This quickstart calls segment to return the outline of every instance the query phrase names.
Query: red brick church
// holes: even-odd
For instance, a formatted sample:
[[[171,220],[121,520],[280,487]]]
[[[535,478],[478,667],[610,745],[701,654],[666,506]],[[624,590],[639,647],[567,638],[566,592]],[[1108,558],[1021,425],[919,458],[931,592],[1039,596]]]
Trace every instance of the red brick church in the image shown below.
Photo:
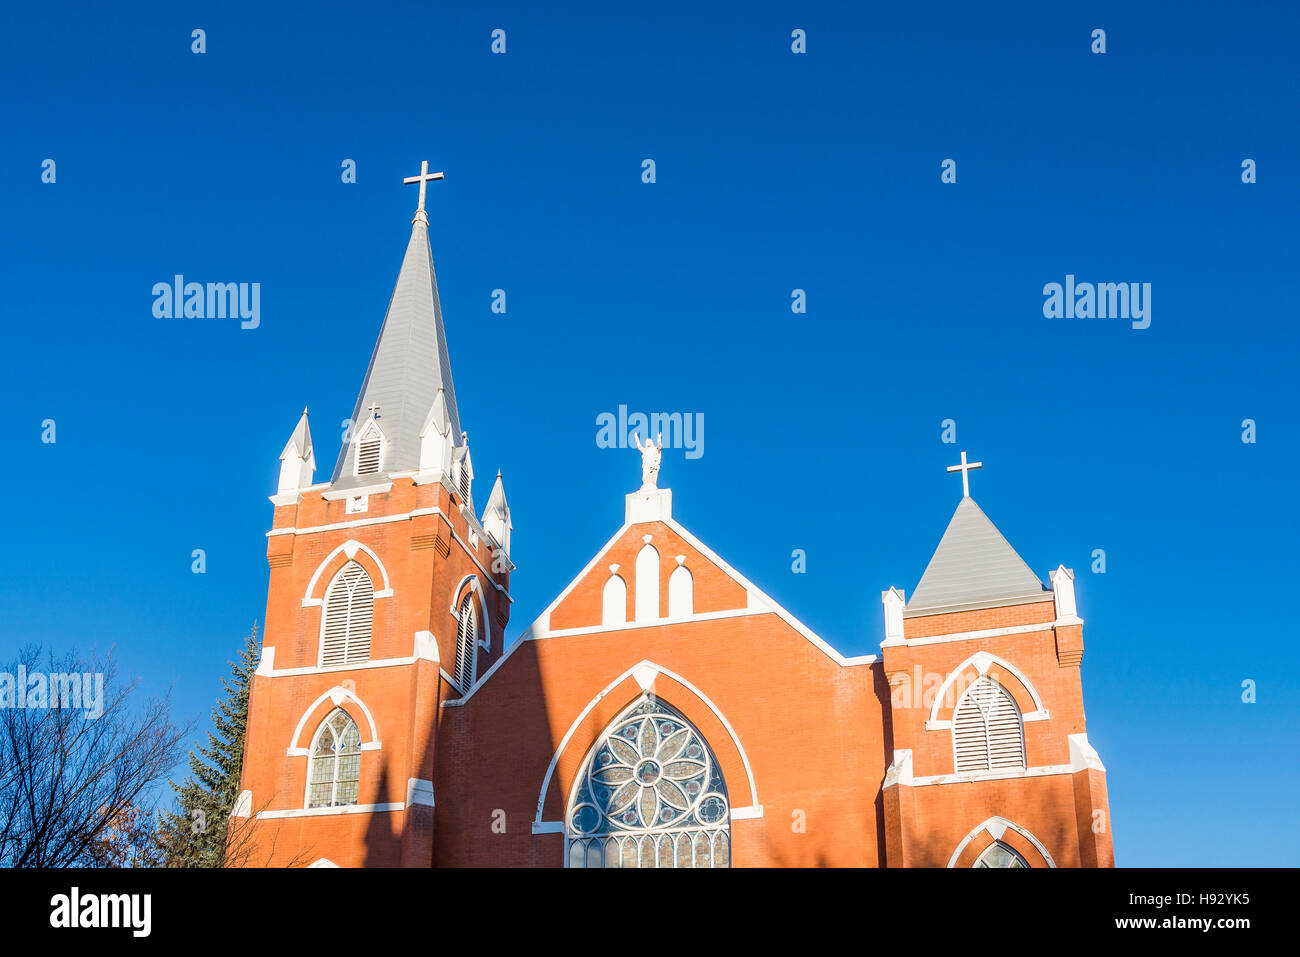
[[[320,483],[305,410],[284,450],[267,551],[270,579],[261,662],[252,686],[242,788],[233,819],[257,848],[256,863],[361,866],[727,867],[731,866],[1092,867],[1113,865],[1105,770],[1086,733],[1081,678],[1083,645],[1071,571],[1061,565],[1043,583],[968,495],[966,455],[960,457],[964,494],[916,589],[883,592],[883,639],[878,653],[846,658],[673,518],[671,489],[659,487],[660,449],[645,438],[640,487],[624,496],[623,524],[514,642],[505,641],[511,608],[511,515],[499,473],[481,510],[475,504],[474,467],[457,403],[424,210],[425,169],[409,244],[333,473]]]

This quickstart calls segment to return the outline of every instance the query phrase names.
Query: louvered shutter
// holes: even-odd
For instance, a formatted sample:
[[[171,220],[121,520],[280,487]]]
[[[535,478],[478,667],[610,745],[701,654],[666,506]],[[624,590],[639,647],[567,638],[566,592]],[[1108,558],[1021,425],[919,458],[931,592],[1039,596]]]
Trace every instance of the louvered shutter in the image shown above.
[[[458,625],[458,633],[455,668],[455,679],[462,691],[468,691],[474,682],[476,665],[477,615],[471,595],[467,594],[461,606]]]
[[[352,560],[338,573],[327,590],[323,617],[320,665],[329,665],[368,660],[370,652],[374,596],[373,584],[369,576],[359,564]]]
[[[381,463],[382,438],[378,430],[372,423],[361,437],[358,446],[356,466],[356,474],[360,475],[377,473],[380,469]]]
[[[1022,718],[1013,698],[1007,689],[983,675],[968,690],[957,707],[953,722],[953,733],[955,768],[957,773],[1025,768],[1025,761]]]

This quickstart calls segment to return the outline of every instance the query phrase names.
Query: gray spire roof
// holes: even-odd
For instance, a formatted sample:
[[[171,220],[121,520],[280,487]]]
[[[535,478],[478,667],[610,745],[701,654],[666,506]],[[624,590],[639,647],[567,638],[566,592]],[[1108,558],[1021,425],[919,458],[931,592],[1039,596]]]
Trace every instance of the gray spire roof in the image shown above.
[[[1051,594],[973,500],[966,496],[959,504],[922,577],[906,606],[907,614],[1014,603],[1018,600],[1041,599]]]
[[[373,352],[352,415],[353,429],[342,449],[332,477],[332,484],[353,485],[373,481],[374,476],[352,477],[354,447],[374,403],[379,406],[377,422],[386,439],[383,473],[419,469],[420,433],[428,420],[437,390],[443,389],[447,417],[455,441],[460,442],[461,431],[426,222],[417,216],[380,333]]]

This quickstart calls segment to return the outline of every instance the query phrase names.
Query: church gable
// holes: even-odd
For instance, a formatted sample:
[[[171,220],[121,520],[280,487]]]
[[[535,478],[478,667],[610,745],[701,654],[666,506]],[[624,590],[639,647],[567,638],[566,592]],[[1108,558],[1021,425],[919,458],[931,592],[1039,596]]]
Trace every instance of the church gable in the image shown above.
[[[878,660],[874,654],[847,658],[738,572],[671,516],[671,490],[657,487],[658,449],[648,443],[643,449],[643,486],[626,497],[626,523],[520,637],[519,643],[577,633],[618,630],[728,617],[774,615],[840,666],[865,665]],[[643,582],[654,583],[652,587],[637,587]]]
[[[566,589],[550,610],[549,631],[556,632],[578,629],[661,623],[701,614],[745,610],[747,603],[746,589],[672,527],[662,522],[625,526]]]

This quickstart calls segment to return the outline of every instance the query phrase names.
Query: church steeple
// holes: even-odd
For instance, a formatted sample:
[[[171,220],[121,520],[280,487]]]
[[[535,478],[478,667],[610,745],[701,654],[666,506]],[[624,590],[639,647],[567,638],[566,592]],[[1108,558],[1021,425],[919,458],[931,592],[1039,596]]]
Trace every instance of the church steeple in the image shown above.
[[[461,432],[442,315],[423,205],[425,182],[441,178],[442,174],[428,174],[425,162],[420,176],[408,178],[407,182],[420,181],[420,203],[395,287],[352,414],[352,424],[333,473],[332,484],[337,487],[359,486],[374,481],[374,475],[421,469],[421,436],[438,399],[452,438],[460,437]],[[366,431],[372,417],[380,435],[378,468],[369,467],[373,459],[361,446],[375,440],[374,429]],[[360,461],[366,474],[356,475]]]

